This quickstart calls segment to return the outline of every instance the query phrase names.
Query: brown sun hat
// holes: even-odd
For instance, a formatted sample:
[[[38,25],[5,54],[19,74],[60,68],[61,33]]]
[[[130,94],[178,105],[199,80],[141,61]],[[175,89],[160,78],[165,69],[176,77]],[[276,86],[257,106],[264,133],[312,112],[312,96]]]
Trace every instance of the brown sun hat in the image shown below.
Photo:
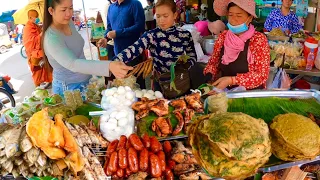
[[[256,4],[254,0],[214,0],[214,11],[215,11],[217,15],[222,16],[226,16],[228,12],[227,6],[228,8],[229,3],[233,2],[234,3],[245,11],[247,12],[256,18],[257,18],[257,16],[255,12],[256,6]]]

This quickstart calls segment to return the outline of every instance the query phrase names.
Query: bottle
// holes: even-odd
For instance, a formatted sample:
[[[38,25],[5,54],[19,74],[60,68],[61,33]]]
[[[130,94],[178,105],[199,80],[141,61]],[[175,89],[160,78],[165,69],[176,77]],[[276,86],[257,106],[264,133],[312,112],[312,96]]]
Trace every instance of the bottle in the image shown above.
[[[315,58],[314,51],[314,49],[310,49],[310,53],[308,54],[306,68],[307,71],[311,71],[313,67]]]

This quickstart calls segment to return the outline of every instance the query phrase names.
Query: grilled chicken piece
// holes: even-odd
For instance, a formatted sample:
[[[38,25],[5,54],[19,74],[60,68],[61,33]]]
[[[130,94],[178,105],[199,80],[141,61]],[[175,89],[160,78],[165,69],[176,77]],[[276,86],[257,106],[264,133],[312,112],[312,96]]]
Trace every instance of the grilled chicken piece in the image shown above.
[[[141,111],[139,110],[147,109],[148,105],[148,103],[144,101],[140,101],[136,102],[131,106],[133,110],[134,109],[136,111]]]
[[[164,116],[169,114],[169,107],[165,100],[160,100],[159,102],[150,108],[150,110],[157,114],[159,117]]]
[[[156,99],[152,100],[149,100],[148,103],[148,108],[150,108],[156,105],[160,100],[161,99]]]
[[[170,120],[170,118],[166,118],[161,117],[157,118],[157,119],[153,121],[152,126],[152,130],[156,132],[156,134],[160,137],[166,137],[167,135],[172,133],[172,126]]]
[[[173,150],[173,154],[181,153],[183,152],[188,154],[192,154],[192,151],[184,146],[182,142],[180,141],[174,141],[175,145],[175,148]]]
[[[184,126],[184,119],[182,115],[179,111],[173,111],[173,112],[175,116],[178,120],[178,123],[174,130],[172,134],[174,136],[179,134],[182,130]]]
[[[188,105],[192,107],[192,110],[193,108],[196,112],[201,113],[203,112],[203,106],[200,100],[200,93],[196,93],[189,95],[185,97],[185,99]]]
[[[185,110],[187,107],[187,105],[184,99],[179,99],[171,101],[170,105],[171,103],[171,107],[172,105],[175,109],[176,110],[182,111]]]
[[[195,158],[192,154],[187,154],[183,152],[175,154],[173,154],[171,159],[180,164],[197,164],[197,162]]]
[[[139,120],[149,115],[150,110],[148,109],[143,109],[141,110],[137,113],[135,117],[137,121],[138,120]]]
[[[174,168],[174,174],[179,175],[194,171],[196,168],[194,164],[176,164]]]

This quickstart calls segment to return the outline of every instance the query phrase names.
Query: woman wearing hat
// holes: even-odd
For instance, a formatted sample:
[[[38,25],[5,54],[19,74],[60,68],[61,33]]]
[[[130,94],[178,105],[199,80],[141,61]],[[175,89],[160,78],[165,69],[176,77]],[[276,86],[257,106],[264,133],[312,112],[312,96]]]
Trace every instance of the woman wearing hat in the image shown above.
[[[265,85],[268,78],[270,65],[270,51],[267,39],[264,34],[257,32],[251,23],[253,19],[257,17],[255,13],[255,4],[254,0],[214,0],[214,11],[220,16],[227,16],[228,20],[228,24],[227,25],[229,29],[220,34],[218,40],[215,42],[213,54],[209,61],[207,66],[204,71],[205,75],[211,74],[214,82],[213,85],[220,89],[231,88],[242,86],[248,90],[255,89],[261,89],[265,88]]]

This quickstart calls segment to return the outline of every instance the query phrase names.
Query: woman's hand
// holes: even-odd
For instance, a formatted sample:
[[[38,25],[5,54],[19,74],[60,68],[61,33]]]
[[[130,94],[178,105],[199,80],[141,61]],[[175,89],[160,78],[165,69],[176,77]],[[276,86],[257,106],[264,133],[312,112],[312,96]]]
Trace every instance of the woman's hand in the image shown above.
[[[114,61],[109,64],[109,69],[113,75],[117,78],[123,78],[127,75],[128,71],[133,69],[133,67],[129,66],[128,67],[125,63],[118,61]]]
[[[97,46],[100,47],[106,48],[107,44],[107,39],[103,38],[101,39],[97,42]]]
[[[224,89],[230,85],[233,85],[234,84],[233,79],[233,77],[229,76],[225,77],[222,77],[220,78],[212,84],[214,86],[219,89],[223,90]]]

